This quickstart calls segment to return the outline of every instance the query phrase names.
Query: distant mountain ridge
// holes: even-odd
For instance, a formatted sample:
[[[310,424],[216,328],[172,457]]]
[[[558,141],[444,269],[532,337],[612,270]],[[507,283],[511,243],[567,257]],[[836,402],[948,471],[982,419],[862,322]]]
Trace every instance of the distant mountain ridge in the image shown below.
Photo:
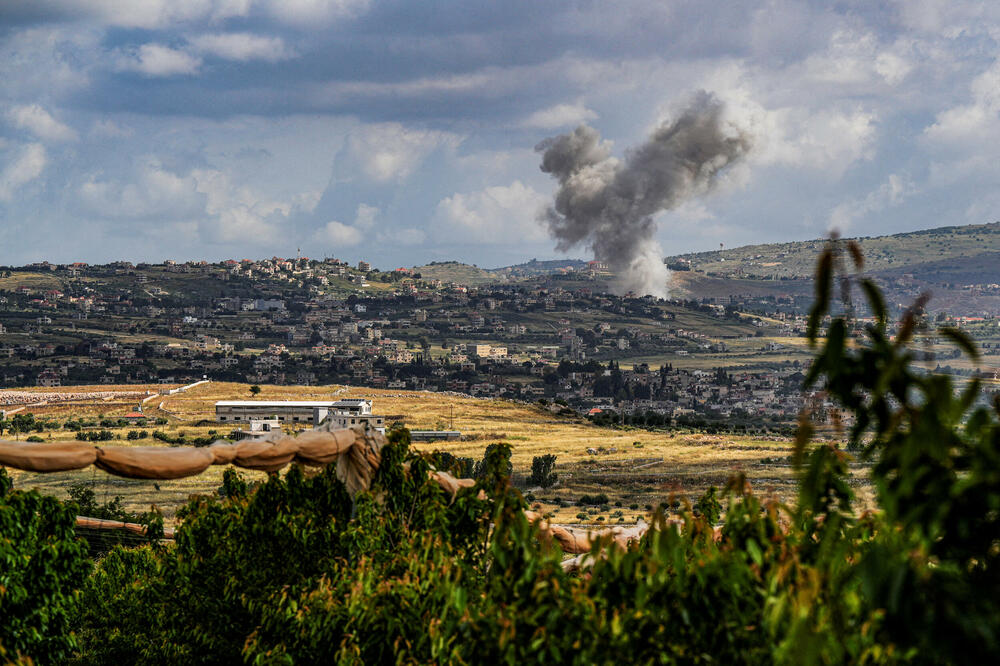
[[[962,284],[1000,282],[1000,221],[988,224],[952,226],[874,237],[864,236],[856,238],[865,254],[865,271],[887,277],[908,274],[929,282],[956,282]],[[817,256],[824,246],[824,239],[753,245],[696,253],[681,254],[666,258],[668,265],[700,272],[718,277],[741,278],[808,278],[814,273]]]

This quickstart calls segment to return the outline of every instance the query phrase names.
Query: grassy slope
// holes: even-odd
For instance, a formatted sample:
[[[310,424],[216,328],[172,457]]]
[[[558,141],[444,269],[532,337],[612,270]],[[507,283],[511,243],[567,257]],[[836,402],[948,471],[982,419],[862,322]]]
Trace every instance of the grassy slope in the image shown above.
[[[792,498],[794,475],[784,460],[790,451],[791,442],[693,433],[656,433],[639,430],[617,430],[595,427],[580,419],[559,417],[539,407],[498,400],[482,400],[436,393],[388,391],[354,387],[308,387],[264,386],[259,399],[317,399],[331,397],[373,397],[377,411],[416,429],[434,428],[442,424],[463,431],[467,441],[417,444],[422,451],[445,450],[460,456],[481,457],[487,444],[504,441],[512,445],[515,474],[528,475],[533,455],[557,454],[557,469],[562,481],[560,487],[539,493],[539,497],[575,500],[583,493],[604,492],[624,504],[655,505],[675,494],[697,496],[709,485],[721,485],[733,472],[744,471],[760,493],[774,493],[786,501]],[[127,506],[138,511],[155,504],[171,517],[190,494],[212,493],[220,484],[224,468],[220,466],[188,479],[157,482],[120,479],[92,469],[47,475],[13,472],[17,487],[33,487],[64,498],[71,482],[94,481],[98,499],[124,495]],[[249,398],[248,385],[214,382],[162,400],[163,413],[156,410],[159,398],[147,403],[147,413],[169,414],[172,424],[161,429],[202,436],[215,427],[222,435],[228,428],[200,421],[211,417],[215,400]],[[38,416],[52,415],[62,419],[75,416],[115,415],[133,408],[127,404],[89,404],[74,407],[63,405],[31,409]],[[548,502],[542,508],[555,511],[558,520],[574,522],[578,507],[558,509]],[[642,469],[637,477],[633,460],[662,458],[662,462]],[[596,456],[588,455],[587,448],[605,448],[609,452]],[[147,446],[160,443],[149,438],[134,444]],[[72,433],[57,433],[53,439],[72,439]],[[625,509],[626,518],[631,521],[640,513]],[[249,478],[263,478],[260,473],[246,473]],[[124,440],[113,443],[122,446],[134,445]]]
[[[466,285],[474,286],[498,281],[501,277],[494,273],[478,267],[458,262],[441,262],[436,264],[413,267],[413,271],[420,273],[423,279],[434,279]]]
[[[919,270],[921,264],[934,263],[934,269],[960,268],[972,257],[1000,251],[1000,222],[991,224],[948,227],[885,236],[857,238],[866,254],[866,271],[899,273]],[[823,246],[823,240],[806,241],[747,246],[717,251],[687,254],[669,258],[671,262],[681,258],[690,260],[697,270],[735,276],[739,268],[749,274],[800,277],[811,277],[815,269],[816,258]],[[988,262],[996,272],[996,262]]]

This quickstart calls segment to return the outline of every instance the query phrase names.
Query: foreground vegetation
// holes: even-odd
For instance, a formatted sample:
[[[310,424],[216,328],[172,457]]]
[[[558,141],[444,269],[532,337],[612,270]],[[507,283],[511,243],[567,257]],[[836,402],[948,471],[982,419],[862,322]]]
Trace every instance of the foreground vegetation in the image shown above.
[[[795,503],[758,499],[738,475],[727,485],[720,503],[711,491],[692,507],[681,506],[679,528],[660,513],[647,535],[624,551],[598,543],[583,574],[564,571],[561,551],[524,518],[524,498],[508,483],[509,446],[491,447],[476,486],[451,497],[426,479],[427,460],[409,447],[406,430],[394,430],[372,489],[351,499],[330,468],[311,476],[296,468],[253,487],[227,471],[220,497],[202,497],[188,504],[174,545],[115,550],[91,565],[72,537],[72,508],[31,492],[5,491],[0,514],[0,658],[17,661],[96,663],[534,663],[540,661],[583,663],[986,663],[1000,648],[1000,402],[978,407],[982,389],[974,380],[958,391],[951,378],[918,372],[908,342],[923,323],[919,307],[908,311],[894,340],[889,340],[881,295],[870,283],[862,283],[876,318],[864,341],[849,341],[850,307],[831,309],[833,275],[842,258],[835,247],[822,254],[809,336],[816,341],[825,315],[833,314],[807,382],[821,384],[844,411],[850,453],[829,444],[811,444],[808,420],[802,420],[796,448],[800,485]],[[879,511],[856,515],[847,464],[853,455],[870,462]],[[976,348],[957,331],[942,331],[972,356]]]

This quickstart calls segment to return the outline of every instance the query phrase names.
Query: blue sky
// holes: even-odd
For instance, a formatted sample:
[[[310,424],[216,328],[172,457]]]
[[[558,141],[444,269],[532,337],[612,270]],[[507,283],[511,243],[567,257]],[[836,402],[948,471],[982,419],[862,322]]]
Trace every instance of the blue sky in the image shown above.
[[[365,258],[384,268],[452,258],[490,267],[559,256],[537,214],[551,199],[556,186],[540,169],[536,143],[586,122],[611,141],[619,158],[703,89],[725,102],[728,122],[753,136],[753,152],[710,194],[659,216],[657,238],[668,254],[743,244],[819,237],[832,227],[853,236],[1000,220],[1000,3],[945,0],[774,2],[381,2],[377,0],[6,0],[0,4],[0,265],[34,261],[183,260],[295,255]],[[585,247],[570,256],[589,257]]]

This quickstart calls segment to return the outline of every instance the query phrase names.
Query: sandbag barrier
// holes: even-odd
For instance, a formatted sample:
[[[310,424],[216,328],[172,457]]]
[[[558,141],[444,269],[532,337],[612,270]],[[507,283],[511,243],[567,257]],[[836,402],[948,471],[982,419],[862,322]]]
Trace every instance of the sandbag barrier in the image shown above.
[[[273,439],[250,439],[235,443],[219,441],[205,447],[144,447],[98,446],[82,443],[27,443],[0,441],[0,465],[31,472],[48,473],[77,470],[93,465],[110,474],[126,478],[150,480],[169,480],[195,476],[213,465],[231,464],[241,468],[274,473],[293,462],[317,466],[336,463],[336,474],[352,496],[369,488],[381,461],[381,450],[387,439],[377,431],[357,426],[349,429],[327,429],[322,427],[304,432],[295,437],[283,436]],[[625,548],[645,534],[649,526],[642,522],[632,527],[616,526],[590,530],[552,524],[534,511],[524,511],[528,520],[537,524],[543,537],[557,542],[564,552],[580,556],[563,564],[571,569],[584,566],[594,543],[609,536],[613,544]],[[475,487],[475,479],[457,478],[446,472],[429,470],[429,478],[454,497],[461,489]],[[146,529],[141,525],[104,521],[132,531]]]

